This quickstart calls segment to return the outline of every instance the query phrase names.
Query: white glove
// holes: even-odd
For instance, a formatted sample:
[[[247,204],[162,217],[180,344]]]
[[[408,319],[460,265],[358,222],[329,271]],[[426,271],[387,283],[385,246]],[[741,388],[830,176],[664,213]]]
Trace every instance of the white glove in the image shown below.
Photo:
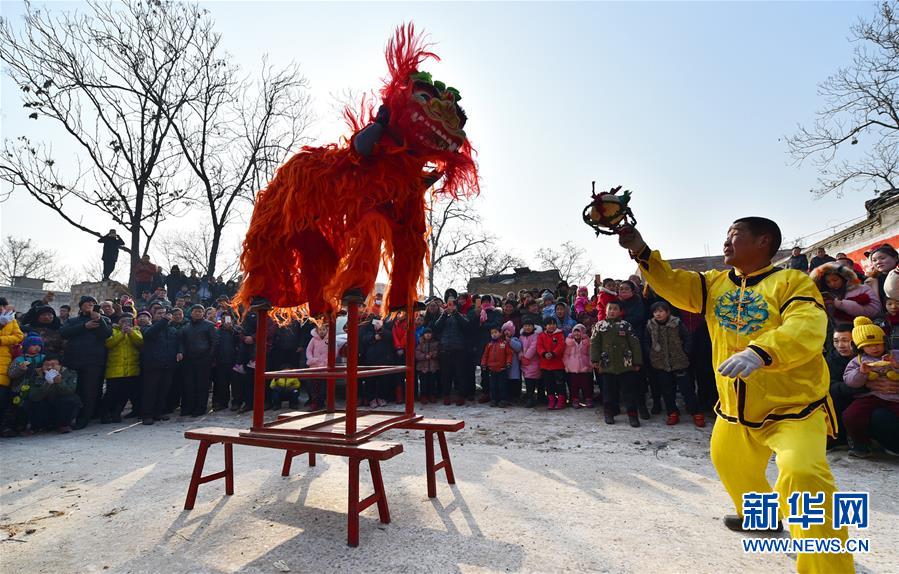
[[[45,379],[48,383],[53,384],[56,378],[59,374],[59,372],[54,369],[51,369],[45,373]]]
[[[14,320],[15,316],[14,311],[10,310],[0,314],[0,326],[4,326],[8,324]]]
[[[627,249],[635,254],[640,254],[646,246],[646,244],[638,230],[631,226],[624,226],[619,231],[619,245]]]
[[[723,362],[718,368],[718,373],[726,377],[733,378],[742,378],[746,377],[764,365],[764,361],[757,353],[748,348],[744,350],[734,354]]]

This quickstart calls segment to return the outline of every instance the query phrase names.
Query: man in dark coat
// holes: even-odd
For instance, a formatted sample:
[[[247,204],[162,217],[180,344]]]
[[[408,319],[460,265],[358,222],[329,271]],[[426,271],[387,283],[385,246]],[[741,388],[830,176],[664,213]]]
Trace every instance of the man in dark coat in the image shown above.
[[[50,354],[58,356],[62,356],[63,344],[62,337],[60,333],[61,323],[54,309],[48,305],[39,305],[33,309],[33,320],[21,328],[24,333],[35,332],[39,334],[43,341],[43,353]]]
[[[111,274],[114,270],[119,255],[119,251],[125,244],[114,229],[111,229],[108,234],[100,238],[97,242],[103,244],[103,250],[101,258],[103,263],[103,280],[109,280]]]
[[[60,334],[66,342],[64,366],[75,370],[78,376],[77,385],[77,392],[82,402],[82,408],[77,418],[75,429],[81,429],[87,426],[95,413],[99,394],[104,378],[107,353],[105,342],[108,337],[112,335],[112,328],[110,320],[101,314],[96,299],[90,296],[82,296],[79,302],[79,314],[70,318],[60,330]]]
[[[447,300],[446,307],[434,323],[433,329],[440,343],[440,359],[441,391],[444,405],[450,404],[451,394],[455,391],[457,405],[465,405],[465,395],[468,391],[466,374],[468,351],[467,331],[469,330],[469,323],[466,317],[459,312],[456,306],[456,299],[451,298]]]
[[[374,319],[369,323],[361,326],[359,333],[359,365],[392,365],[395,361],[395,351],[392,332],[381,319]],[[386,375],[363,380],[363,395],[365,399],[373,407],[385,405],[396,378],[391,375]]]
[[[163,308],[155,308],[152,324],[142,326],[143,343],[140,353],[142,375],[141,416],[144,424],[151,425],[156,421],[168,419],[164,414],[167,409],[167,401],[178,349],[178,333],[171,323],[172,315]]]
[[[183,383],[181,407],[181,415],[197,417],[206,414],[214,353],[216,348],[217,332],[214,324],[204,318],[205,308],[198,303],[190,307],[190,321],[179,331],[179,351],[175,359],[183,364]]]

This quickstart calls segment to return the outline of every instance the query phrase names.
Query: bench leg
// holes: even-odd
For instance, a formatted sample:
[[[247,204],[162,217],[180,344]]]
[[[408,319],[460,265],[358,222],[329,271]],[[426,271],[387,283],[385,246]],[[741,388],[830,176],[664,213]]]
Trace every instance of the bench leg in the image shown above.
[[[390,523],[390,515],[379,462],[374,459],[369,459],[370,470],[374,489],[374,495],[376,497],[380,522],[386,524]]]
[[[435,458],[433,436],[434,432],[426,429],[425,434],[426,464],[427,494],[429,498],[436,498],[436,477]]]
[[[234,491],[233,455],[233,444],[229,443],[224,444],[225,468],[226,495],[233,495]]]
[[[194,467],[189,486],[184,506],[184,510],[190,510],[194,508],[196,498],[204,466],[207,453],[211,443],[206,441],[201,441],[199,445]]]
[[[445,472],[448,484],[452,485],[455,484],[455,480],[445,434],[443,431],[438,432],[438,438],[441,451],[442,459],[441,465],[443,465]]]
[[[308,463],[310,467],[315,467],[316,465],[316,453],[314,452],[310,452],[308,453],[309,459],[309,463]]]
[[[286,450],[285,452],[285,456],[282,468],[281,476],[289,476],[292,464],[292,460],[296,453],[294,451]]]
[[[348,490],[348,509],[347,544],[353,547],[357,547],[359,543],[359,514],[360,510],[359,491],[359,466],[362,459],[349,457]]]

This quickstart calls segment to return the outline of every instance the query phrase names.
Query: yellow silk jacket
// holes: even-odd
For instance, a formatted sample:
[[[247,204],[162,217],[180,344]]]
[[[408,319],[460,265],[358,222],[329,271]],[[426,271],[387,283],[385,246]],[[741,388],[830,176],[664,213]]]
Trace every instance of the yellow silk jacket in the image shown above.
[[[829,372],[822,352],[827,326],[827,318],[820,292],[809,276],[799,271],[770,266],[745,276],[738,275],[735,270],[698,272],[674,269],[656,252],[646,248],[636,257],[647,283],[662,297],[678,308],[703,315],[707,323],[712,341],[713,369],[735,353],[750,348],[764,360],[764,366],[744,378],[728,378],[716,373],[719,401],[715,408],[717,414],[729,422],[755,428],[780,420],[805,418],[818,409],[824,410],[828,419],[830,433],[835,436],[837,423],[829,393]]]

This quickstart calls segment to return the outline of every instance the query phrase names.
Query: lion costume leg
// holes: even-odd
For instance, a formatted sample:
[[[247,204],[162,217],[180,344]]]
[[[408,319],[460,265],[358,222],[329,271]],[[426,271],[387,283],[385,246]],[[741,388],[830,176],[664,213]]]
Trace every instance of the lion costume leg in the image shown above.
[[[390,275],[390,283],[385,300],[388,309],[405,308],[411,300],[417,298],[418,288],[422,280],[424,262],[428,252],[428,246],[426,236],[425,206],[423,198],[419,197],[398,209],[397,217],[391,221],[391,232],[388,249],[392,256],[393,263]]]

